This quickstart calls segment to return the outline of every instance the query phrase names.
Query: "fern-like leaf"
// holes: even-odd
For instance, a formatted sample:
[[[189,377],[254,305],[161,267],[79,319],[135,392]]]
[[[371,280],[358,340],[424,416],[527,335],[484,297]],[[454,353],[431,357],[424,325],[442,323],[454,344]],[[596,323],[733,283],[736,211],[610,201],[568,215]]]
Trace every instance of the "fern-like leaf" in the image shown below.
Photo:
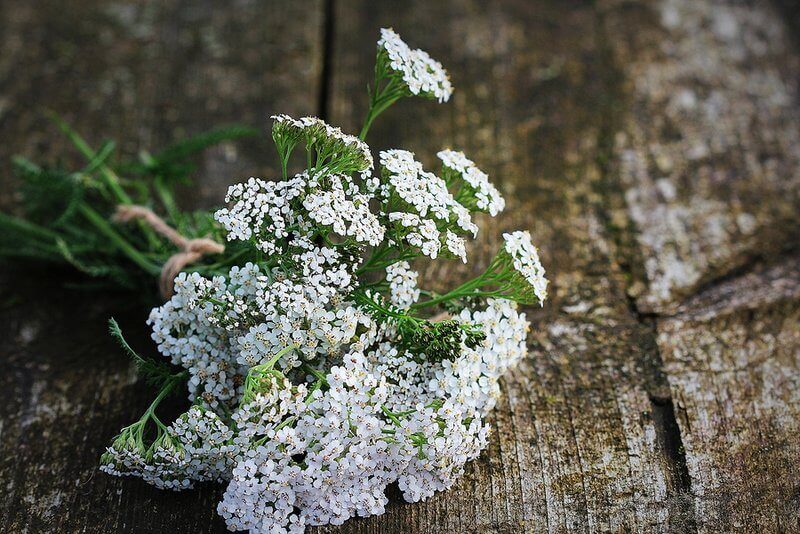
[[[226,141],[230,141],[246,137],[251,137],[258,134],[258,130],[246,126],[234,125],[216,129],[195,135],[179,141],[154,155],[144,153],[141,157],[143,165],[133,168],[133,172],[146,173],[160,177],[168,182],[174,182],[185,181],[196,167],[187,160],[192,156],[210,147]]]
[[[186,376],[186,371],[174,373],[170,366],[163,362],[143,357],[133,350],[125,339],[119,326],[116,320],[112,318],[109,321],[109,330],[111,334],[134,362],[137,368],[138,373],[149,383],[160,388],[164,386],[167,382],[176,378],[182,375]]]

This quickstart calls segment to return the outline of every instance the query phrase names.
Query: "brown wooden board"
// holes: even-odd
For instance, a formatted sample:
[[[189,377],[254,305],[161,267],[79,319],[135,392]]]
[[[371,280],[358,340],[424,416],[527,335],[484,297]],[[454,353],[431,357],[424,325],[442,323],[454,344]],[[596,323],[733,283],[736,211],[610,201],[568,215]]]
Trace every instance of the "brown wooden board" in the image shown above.
[[[698,531],[790,532],[800,530],[800,452],[799,427],[800,338],[798,277],[800,233],[800,129],[797,40],[790,35],[797,25],[766,2],[750,4],[674,0],[653,5],[657,24],[650,28],[631,24],[625,9],[612,9],[607,21],[618,62],[625,67],[631,100],[621,129],[615,137],[615,159],[626,204],[616,216],[629,221],[635,254],[628,254],[632,280],[628,291],[638,310],[656,318],[658,341],[683,442]]]
[[[456,90],[449,105],[407,100],[384,114],[367,139],[374,148],[399,147],[410,149],[431,169],[436,169],[435,151],[446,146],[465,150],[500,186],[509,202],[506,212],[496,220],[483,220],[482,233],[472,250],[470,267],[476,274],[494,254],[503,231],[529,228],[541,250],[552,281],[552,298],[542,310],[528,310],[533,323],[529,359],[505,381],[504,397],[491,419],[495,429],[490,446],[455,487],[422,504],[391,507],[385,516],[363,520],[345,529],[356,532],[487,532],[587,530],[663,530],[670,522],[685,527],[688,503],[650,400],[669,394],[657,370],[654,324],[641,321],[630,311],[625,293],[625,276],[617,263],[614,236],[605,226],[604,201],[612,193],[602,159],[606,134],[617,124],[612,112],[624,99],[597,8],[579,3],[515,2],[490,3],[465,1],[394,3],[342,1],[337,3],[332,69],[330,119],[350,131],[358,131],[365,112],[363,90],[375,53],[361,44],[377,38],[380,26],[393,26],[411,45],[421,47],[446,63]],[[456,260],[423,271],[423,280],[439,288],[454,284],[466,274]]]
[[[694,297],[674,316],[658,321],[658,342],[677,407],[700,530],[707,532],[746,530],[765,532],[796,530],[800,523],[800,442],[800,258],[794,255],[781,264],[728,280]]]

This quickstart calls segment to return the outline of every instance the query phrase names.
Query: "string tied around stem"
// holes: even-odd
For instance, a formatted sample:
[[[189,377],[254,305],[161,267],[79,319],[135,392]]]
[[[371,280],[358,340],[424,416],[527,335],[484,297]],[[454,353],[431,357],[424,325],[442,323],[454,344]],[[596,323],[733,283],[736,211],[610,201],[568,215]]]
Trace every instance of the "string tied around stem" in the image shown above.
[[[163,266],[159,278],[159,290],[163,299],[170,299],[174,293],[174,279],[185,267],[198,261],[204,256],[212,254],[222,254],[225,250],[225,246],[209,238],[201,238],[189,239],[170,226],[160,217],[149,208],[139,205],[122,204],[117,206],[112,218],[115,222],[126,223],[135,220],[140,220],[146,224],[177,247],[179,251],[170,256]]]

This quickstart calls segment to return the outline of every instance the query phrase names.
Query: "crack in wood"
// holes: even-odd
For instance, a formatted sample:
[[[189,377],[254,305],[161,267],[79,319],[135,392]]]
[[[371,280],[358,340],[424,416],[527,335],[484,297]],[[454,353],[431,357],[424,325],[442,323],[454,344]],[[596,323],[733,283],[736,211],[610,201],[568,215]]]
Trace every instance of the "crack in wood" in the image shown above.
[[[669,468],[668,489],[671,512],[671,518],[679,518],[680,531],[697,531],[692,494],[691,480],[681,433],[676,416],[675,405],[672,397],[663,397],[649,396],[653,421],[661,451]]]
[[[619,110],[625,108],[624,103],[627,97],[622,82],[624,75],[609,40],[604,16],[601,12],[597,22],[598,47],[608,63],[617,69],[607,69],[604,81],[606,99],[597,138],[598,153],[597,164],[600,175],[598,183],[600,197],[602,201],[596,204],[596,212],[613,244],[611,256],[628,282],[624,292],[629,313],[644,329],[647,342],[640,359],[651,375],[651,383],[645,385],[650,403],[652,419],[658,442],[658,447],[666,465],[670,531],[697,532],[697,525],[691,489],[691,481],[680,426],[677,421],[672,393],[666,378],[664,366],[656,340],[657,332],[655,323],[660,314],[643,311],[639,308],[636,297],[628,290],[632,282],[644,272],[643,259],[635,241],[635,229],[630,218],[625,218],[625,224],[620,225],[614,217],[614,210],[624,209],[625,201],[623,188],[619,173],[614,163],[616,156],[614,138],[621,127]]]
[[[319,118],[326,121],[328,120],[330,95],[330,85],[332,81],[331,71],[333,58],[333,53],[335,25],[334,17],[335,9],[335,0],[324,0],[323,13],[323,21],[321,27],[321,45],[322,59],[318,98],[317,103],[317,113]]]

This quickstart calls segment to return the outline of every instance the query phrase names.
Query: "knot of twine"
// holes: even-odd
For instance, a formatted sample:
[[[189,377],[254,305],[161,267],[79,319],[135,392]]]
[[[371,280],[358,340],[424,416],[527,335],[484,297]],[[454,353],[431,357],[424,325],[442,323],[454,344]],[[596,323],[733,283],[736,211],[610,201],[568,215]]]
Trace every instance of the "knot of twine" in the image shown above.
[[[170,226],[160,217],[147,207],[136,205],[118,205],[112,220],[124,223],[139,219],[149,226],[157,233],[164,237],[180,249],[167,260],[162,267],[159,279],[159,290],[163,298],[168,299],[174,294],[174,279],[186,266],[196,262],[207,254],[222,254],[225,250],[225,246],[213,240],[206,238],[188,239]]]

